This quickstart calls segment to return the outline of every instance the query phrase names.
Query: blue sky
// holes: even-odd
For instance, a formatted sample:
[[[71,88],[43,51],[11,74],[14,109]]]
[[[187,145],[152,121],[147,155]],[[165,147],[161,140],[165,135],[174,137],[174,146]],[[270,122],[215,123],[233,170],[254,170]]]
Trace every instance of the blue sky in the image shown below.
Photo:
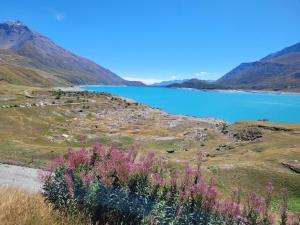
[[[59,45],[75,53],[88,58],[113,71],[122,77],[138,79],[148,82],[163,80],[197,77],[203,79],[216,79],[242,62],[254,61],[270,53],[296,43],[300,41],[300,0],[125,0],[78,0],[74,1],[60,0],[32,0],[20,1],[14,0],[10,1],[2,1],[0,9],[0,20],[20,20],[34,30],[47,36]]]

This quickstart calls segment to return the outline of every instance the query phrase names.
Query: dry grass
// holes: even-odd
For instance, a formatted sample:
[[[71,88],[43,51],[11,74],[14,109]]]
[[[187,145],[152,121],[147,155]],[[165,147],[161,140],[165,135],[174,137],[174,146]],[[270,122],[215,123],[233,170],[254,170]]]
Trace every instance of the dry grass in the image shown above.
[[[0,220],[2,225],[39,225],[43,224],[48,225],[74,225],[85,224],[81,219],[75,218],[71,218],[59,215],[58,212],[54,212],[51,207],[51,206],[45,203],[41,195],[28,193],[26,192],[14,189],[0,188]]]

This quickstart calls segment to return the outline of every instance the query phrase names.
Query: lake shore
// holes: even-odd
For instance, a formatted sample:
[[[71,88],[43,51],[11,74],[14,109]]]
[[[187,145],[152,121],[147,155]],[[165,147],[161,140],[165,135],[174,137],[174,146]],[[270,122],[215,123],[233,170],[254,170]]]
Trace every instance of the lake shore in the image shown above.
[[[182,88],[174,87],[176,88],[171,88],[174,89],[189,90],[194,91],[211,92],[215,92],[234,93],[246,93],[265,94],[292,95],[300,95],[300,93],[298,92],[275,91],[267,90],[256,90],[230,89],[206,89],[186,88]],[[81,86],[65,87],[56,87],[52,88],[55,90],[60,90],[66,92],[78,92],[85,91],[84,88],[87,87],[128,87],[124,85],[117,86],[115,85],[79,85]],[[156,87],[146,86],[142,88],[169,88],[167,87]],[[130,100],[135,102],[134,100],[130,99]]]
[[[74,86],[70,87],[53,87],[52,90],[56,91],[60,91],[58,90],[65,92],[83,92],[84,90],[79,86]]]
[[[119,97],[132,100],[136,102],[145,104],[151,107],[160,109],[173,115],[183,115],[200,118],[218,118],[231,123],[248,120],[256,121],[260,120],[283,123],[299,123],[300,117],[295,113],[300,109],[299,100],[300,95],[296,93],[277,92],[249,90],[201,90],[189,88],[151,88],[129,87],[107,86],[80,86],[85,90],[93,92],[107,92]]]
[[[180,88],[176,87],[171,89],[191,90],[190,91],[215,92],[232,93],[248,93],[263,94],[288,95],[300,95],[300,93],[296,92],[292,92],[276,91],[258,90],[250,90],[232,89],[227,89],[229,90],[221,89],[205,89],[187,88]]]

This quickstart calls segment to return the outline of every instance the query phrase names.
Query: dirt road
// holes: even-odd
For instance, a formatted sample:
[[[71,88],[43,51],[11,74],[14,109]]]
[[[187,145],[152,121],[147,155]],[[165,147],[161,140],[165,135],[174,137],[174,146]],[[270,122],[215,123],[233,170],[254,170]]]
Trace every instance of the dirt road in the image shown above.
[[[0,164],[0,187],[8,187],[19,188],[27,191],[36,193],[41,192],[41,184],[38,177],[39,170],[35,169],[17,166],[4,164]]]

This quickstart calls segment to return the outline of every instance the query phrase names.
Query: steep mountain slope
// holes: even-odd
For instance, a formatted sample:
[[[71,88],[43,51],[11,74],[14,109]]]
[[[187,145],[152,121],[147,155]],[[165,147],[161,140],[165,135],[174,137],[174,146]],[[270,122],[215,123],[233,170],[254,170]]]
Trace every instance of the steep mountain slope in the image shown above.
[[[296,44],[289,47],[285,48],[284,49],[280,51],[269,55],[262,59],[264,61],[272,60],[276,58],[278,58],[284,56],[292,56],[293,59],[295,55],[293,54],[298,54],[299,57],[300,51],[300,42]],[[300,62],[300,58],[298,58],[298,62]]]
[[[12,71],[12,67],[22,72],[22,67],[24,67],[43,77],[49,78],[49,81],[45,83],[41,77],[38,85],[49,85],[49,83],[53,85],[64,84],[94,84],[117,85],[141,85],[143,83],[127,81],[110,71],[85,58],[76,55],[58,46],[48,38],[38,33],[32,31],[27,27],[18,21],[16,22],[6,22],[0,24],[0,49],[2,49],[1,53],[5,50],[6,58],[0,53],[0,64],[2,61],[2,69],[0,69],[0,73],[4,76],[6,70]],[[8,56],[14,60],[7,61]],[[28,73],[28,81],[30,84],[30,76]]]
[[[300,43],[291,46],[286,48],[278,52],[271,54],[256,62],[250,63],[243,63],[225,75],[216,82],[222,85],[229,86],[234,88],[255,89],[259,90],[263,89],[272,90],[276,90],[295,91],[300,90]]]
[[[5,81],[12,84],[31,86],[41,86],[64,85],[68,85],[69,83],[63,80],[61,80],[52,73],[47,72],[39,69],[37,69],[31,66],[32,60],[26,57],[21,56],[13,53],[11,51],[7,50],[0,49],[0,81]]]

